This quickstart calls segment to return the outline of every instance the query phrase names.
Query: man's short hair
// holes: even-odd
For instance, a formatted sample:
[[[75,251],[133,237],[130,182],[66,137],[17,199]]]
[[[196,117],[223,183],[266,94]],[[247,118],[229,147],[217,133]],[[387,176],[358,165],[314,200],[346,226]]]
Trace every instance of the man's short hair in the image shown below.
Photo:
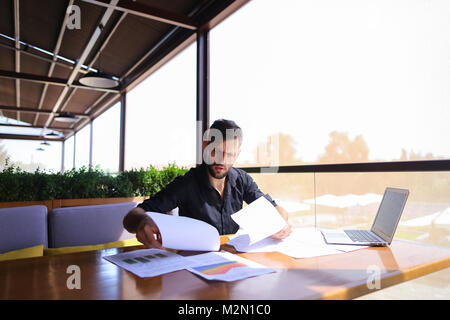
[[[243,144],[242,143],[243,136],[242,134],[242,130],[234,121],[230,120],[223,119],[219,119],[214,121],[214,122],[207,131],[206,136],[206,138],[209,142],[213,138],[211,137],[215,135],[211,133],[212,129],[218,130],[222,135],[223,141],[233,138],[238,138],[239,140],[239,145]]]

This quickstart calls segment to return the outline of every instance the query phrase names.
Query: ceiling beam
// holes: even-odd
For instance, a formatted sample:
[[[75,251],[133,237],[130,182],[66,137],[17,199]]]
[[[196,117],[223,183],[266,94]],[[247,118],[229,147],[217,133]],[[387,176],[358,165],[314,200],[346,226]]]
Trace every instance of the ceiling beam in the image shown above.
[[[20,19],[19,0],[14,0],[14,23],[15,43],[15,47],[16,49],[20,49]],[[15,81],[15,98],[16,106],[20,108],[20,80],[16,78]],[[19,73],[20,71],[20,51],[16,50],[15,53],[15,72]],[[17,118],[20,122],[20,111],[17,111]]]
[[[24,107],[20,107],[20,111],[24,112],[33,113],[39,113],[48,115],[52,115],[59,114],[48,110],[39,110],[36,108]],[[19,111],[19,108],[10,106],[0,105],[0,110],[5,111],[9,111],[14,112]],[[89,118],[89,115],[84,114],[80,113],[76,113],[70,112],[74,115],[81,118]]]
[[[84,0],[82,1],[101,6],[111,8],[131,14],[140,16],[149,19],[173,25],[185,28],[192,30],[196,30],[197,28],[196,22],[190,17],[179,14],[151,6],[139,3],[129,0],[122,0],[116,5],[109,4],[104,0]]]
[[[71,12],[71,8],[73,4],[74,0],[70,0],[67,6],[63,20],[60,29],[53,53],[53,61],[52,61],[47,74],[47,77],[52,77],[55,66],[57,62],[57,55],[59,52],[62,41],[66,28],[67,21],[69,16]],[[39,100],[38,109],[41,109],[48,89],[48,83],[45,83]],[[34,119],[33,124],[36,125],[40,114],[36,114]]]
[[[58,57],[53,57],[52,59],[44,57],[37,53],[31,52],[30,53],[29,48],[32,49],[34,48],[25,45],[25,49],[20,48],[16,48],[14,44],[14,46],[8,44],[0,43],[0,47],[11,50],[18,51],[19,51],[21,55],[27,55],[34,58],[50,63],[54,63],[62,67],[73,70],[74,66],[70,64],[58,61]],[[89,71],[85,70],[80,70],[80,73],[86,74]]]
[[[31,125],[19,124],[1,123],[0,122],[0,127],[9,127],[28,128],[34,128],[41,129],[44,127],[42,126]],[[59,131],[70,132],[74,131],[74,130],[70,128],[58,127],[47,127],[48,130],[54,130]]]
[[[45,84],[60,86],[77,88],[81,89],[98,91],[114,93],[120,93],[120,88],[115,88],[110,89],[106,88],[101,88],[85,86],[77,81],[73,81],[69,85],[68,80],[60,78],[49,77],[36,75],[35,74],[21,73],[10,71],[4,70],[0,70],[0,78],[18,79],[28,81],[40,83]]]
[[[122,92],[130,90],[182,50],[195,41],[196,37],[196,33],[189,30],[184,29],[177,26],[173,28],[143,56],[122,75],[120,79]],[[199,26],[204,27],[209,30],[211,25],[207,23],[216,17],[220,15],[222,20],[237,10],[250,0],[222,0],[218,1],[204,1],[200,2],[189,12],[188,16],[197,21]],[[226,17],[221,13],[226,11]]]
[[[104,49],[107,45],[115,32],[118,28],[121,23],[127,15],[127,13],[123,13],[115,25],[112,29],[99,49],[91,61],[88,66],[88,68],[91,68],[100,56]],[[110,93],[106,92],[98,98],[91,106],[84,111],[85,114],[88,114],[90,111],[92,109]],[[76,92],[78,88],[75,88],[66,99],[66,101],[62,105],[59,111],[63,111],[68,104],[71,99]],[[120,93],[116,92],[116,96]]]
[[[40,83],[46,83],[54,85],[62,86],[66,86],[67,84],[65,79],[57,78],[53,78],[42,76],[32,74],[16,72],[4,70],[0,70],[0,78],[18,79],[35,82]]]
[[[44,136],[25,135],[13,134],[6,134],[2,133],[4,134],[0,134],[0,139],[5,139],[24,140],[29,140],[48,141],[57,141],[62,142],[66,139],[62,138],[48,138]]]
[[[88,42],[85,46],[83,51],[78,59],[74,69],[67,80],[67,84],[70,86],[74,81],[80,69],[87,59],[100,36],[105,25],[106,26],[114,11],[114,9],[108,8],[103,15],[99,23],[95,29]],[[64,100],[68,92],[69,87],[67,85],[60,94],[52,110],[54,113],[58,111]],[[44,127],[48,127],[53,120],[53,113],[47,119]],[[114,6],[118,3],[118,0],[111,0],[110,4]]]
[[[183,29],[178,26],[175,26],[155,44],[137,61],[128,69],[126,73],[121,76],[120,81],[123,87],[126,91],[130,90],[166,62],[171,59],[182,50],[195,41],[195,37],[196,33],[190,30]],[[204,7],[204,3],[199,3],[189,12],[188,16],[191,17],[201,12]]]

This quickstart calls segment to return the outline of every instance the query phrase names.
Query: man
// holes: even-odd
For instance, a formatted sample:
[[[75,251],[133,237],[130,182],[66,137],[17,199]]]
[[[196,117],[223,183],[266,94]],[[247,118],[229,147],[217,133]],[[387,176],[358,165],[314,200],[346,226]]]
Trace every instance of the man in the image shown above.
[[[283,239],[291,233],[287,212],[273,201],[269,195],[264,195],[250,176],[243,170],[232,167],[239,154],[242,141],[242,132],[240,127],[233,121],[221,119],[215,121],[205,135],[203,142],[203,164],[191,169],[184,175],[176,178],[162,190],[152,197],[146,200],[128,213],[123,220],[123,224],[126,230],[131,233],[136,233],[137,239],[149,248],[162,248],[161,236],[155,222],[144,212],[148,211],[164,213],[178,207],[180,216],[186,216],[204,221],[216,227],[220,234],[231,234],[236,232],[240,227],[232,220],[231,215],[241,209],[244,201],[248,204],[262,196],[266,197],[271,202],[286,221],[286,228],[271,236],[276,239]]]

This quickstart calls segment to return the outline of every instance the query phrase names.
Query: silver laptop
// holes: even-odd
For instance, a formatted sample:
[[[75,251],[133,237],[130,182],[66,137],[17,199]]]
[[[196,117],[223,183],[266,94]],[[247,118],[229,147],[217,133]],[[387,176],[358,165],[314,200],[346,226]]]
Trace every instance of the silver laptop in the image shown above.
[[[409,194],[409,190],[393,188],[386,188],[385,192],[374,221],[371,230],[348,230],[326,229],[321,230],[323,237],[328,244],[362,245],[373,246],[385,246],[391,243],[405,205]]]

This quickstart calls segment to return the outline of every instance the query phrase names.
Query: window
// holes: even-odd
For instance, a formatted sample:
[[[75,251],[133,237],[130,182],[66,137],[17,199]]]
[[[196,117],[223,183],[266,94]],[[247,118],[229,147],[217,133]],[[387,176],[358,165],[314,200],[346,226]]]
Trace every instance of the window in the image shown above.
[[[239,165],[291,165],[309,163],[340,163],[450,158],[450,144],[442,138],[450,136],[449,118],[450,56],[449,25],[450,3],[445,1],[405,0],[385,1],[338,1],[328,0],[310,1],[282,0],[275,5],[271,0],[260,0],[250,2],[211,31],[211,121],[218,118],[234,119],[243,129],[244,140]]]
[[[159,167],[174,163],[180,166],[195,166],[196,157],[196,48],[194,43],[180,53],[173,59],[150,76],[127,94],[126,137],[125,147],[126,151],[125,169],[147,167],[151,165]]]
[[[49,172],[59,172],[61,168],[61,158],[62,146],[61,142],[56,142],[48,141],[49,145],[42,145],[40,141],[18,140],[0,140],[0,169],[5,168],[5,159],[9,157],[9,164],[19,167],[24,171],[33,172],[37,169]]]
[[[104,171],[113,173],[118,172],[119,168],[120,120],[120,103],[117,103],[93,121],[93,149],[92,147],[93,154],[92,156],[93,166],[99,166]]]
[[[77,169],[83,166],[89,167],[89,163],[90,141],[90,124],[89,124],[75,134],[75,168]]]
[[[450,102],[450,59],[449,23],[450,3],[441,1],[413,0],[375,1],[325,0],[311,1],[281,0],[275,6],[271,0],[259,0],[250,2],[210,32],[211,51],[211,121],[220,118],[232,119],[243,128],[243,145],[236,166],[296,165],[307,164],[450,159],[450,147],[445,138],[449,136]],[[251,174],[262,191],[268,193],[288,211],[291,223],[297,227],[315,225],[323,227],[370,228],[385,189],[389,186],[410,189],[410,195],[395,236],[397,238],[449,246],[450,172],[328,173],[302,173]]]
[[[64,157],[64,170],[71,170],[74,166],[73,160],[74,150],[74,136],[71,137],[65,141],[64,146],[65,150]]]

